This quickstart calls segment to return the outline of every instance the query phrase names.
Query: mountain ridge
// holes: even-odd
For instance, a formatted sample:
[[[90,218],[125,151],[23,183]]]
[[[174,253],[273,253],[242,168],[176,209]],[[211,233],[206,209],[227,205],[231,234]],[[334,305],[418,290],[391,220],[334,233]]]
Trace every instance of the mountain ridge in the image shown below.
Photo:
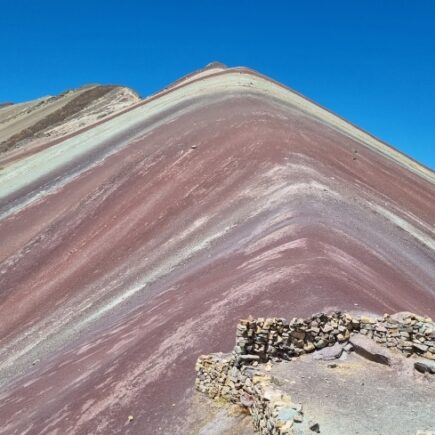
[[[188,414],[194,412],[192,390],[195,360],[199,354],[232,349],[233,330],[238,320],[251,314],[260,317],[301,317],[319,311],[339,309],[373,313],[411,311],[434,316],[434,240],[435,192],[432,173],[282,86],[242,68],[226,69],[215,67],[180,80],[144,101],[138,101],[55,142],[42,142],[40,150],[11,162],[0,171],[0,286],[2,297],[0,304],[0,419],[6,423],[0,433],[58,430],[81,433],[189,433]],[[35,405],[34,396],[44,395],[45,402]],[[127,415],[135,415],[134,423],[127,423]]]
[[[435,172],[422,163],[414,159],[410,156],[395,148],[390,144],[375,136],[363,128],[345,119],[345,117],[334,112],[321,105],[312,99],[291,88],[268,77],[252,69],[245,67],[227,67],[222,63],[215,61],[202,68],[184,76],[168,85],[162,90],[145,98],[138,100],[139,105],[143,105],[154,99],[159,97],[168,92],[174,91],[179,87],[193,81],[200,80],[204,78],[203,74],[210,75],[226,74],[236,72],[238,72],[259,77],[289,91],[299,97],[342,121],[357,130],[362,134],[370,137],[375,141],[393,150],[395,160],[400,162],[403,158],[407,163],[407,167],[413,167],[431,182],[435,182]],[[106,88],[112,86],[115,88],[132,89],[117,85],[105,85],[93,84],[91,85],[84,85],[76,89],[63,92],[59,96],[66,94],[73,91],[79,91],[94,87]],[[128,111],[136,108],[133,106],[124,110]],[[123,111],[113,114],[116,116],[125,112]],[[49,97],[53,99],[58,97]]]

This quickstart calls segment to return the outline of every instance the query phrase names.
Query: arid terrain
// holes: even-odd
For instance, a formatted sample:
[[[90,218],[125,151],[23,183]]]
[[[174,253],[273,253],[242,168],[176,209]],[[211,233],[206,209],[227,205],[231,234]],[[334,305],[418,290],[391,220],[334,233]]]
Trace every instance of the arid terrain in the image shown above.
[[[235,328],[239,318],[307,316],[320,311],[343,310],[377,314],[408,311],[435,317],[435,173],[292,90],[252,70],[215,64],[181,79],[154,95],[141,100],[131,88],[93,85],[27,103],[0,106],[0,423],[0,434],[197,434],[202,406],[194,394],[195,364],[198,355],[233,349]],[[222,432],[231,433],[230,426],[246,424],[235,417]]]

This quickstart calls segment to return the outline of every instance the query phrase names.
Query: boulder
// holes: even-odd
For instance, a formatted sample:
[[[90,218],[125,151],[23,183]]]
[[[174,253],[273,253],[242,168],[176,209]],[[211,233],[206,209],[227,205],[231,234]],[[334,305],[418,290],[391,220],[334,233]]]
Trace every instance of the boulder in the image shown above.
[[[340,358],[341,355],[343,351],[343,346],[338,343],[335,343],[334,345],[330,347],[326,347],[315,353],[314,359],[327,361],[334,360]]]

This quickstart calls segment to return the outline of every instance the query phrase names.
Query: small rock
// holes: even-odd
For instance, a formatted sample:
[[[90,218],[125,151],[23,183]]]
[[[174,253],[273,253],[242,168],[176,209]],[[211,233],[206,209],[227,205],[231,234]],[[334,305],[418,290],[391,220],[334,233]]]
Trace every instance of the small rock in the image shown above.
[[[131,415],[128,416],[128,421],[130,422],[134,420],[134,417]]]
[[[320,340],[314,343],[314,347],[315,345],[316,349],[321,349],[323,348],[328,344],[324,341],[326,340],[321,339]]]
[[[320,433],[320,427],[318,423],[312,420],[310,422],[309,420],[308,426],[311,431],[318,433]]]
[[[369,317],[365,316],[361,316],[360,321],[361,323],[366,324],[373,324],[377,322],[373,319]]]
[[[244,406],[248,408],[249,408],[253,405],[253,401],[252,396],[251,396],[247,394],[242,394],[240,397],[240,403]]]
[[[343,348],[343,350],[349,353],[350,352],[354,350],[352,349],[354,349],[352,344],[351,343],[347,343]]]
[[[325,324],[322,328],[321,326],[321,330],[325,333],[331,332],[333,329],[333,327],[329,324]]]
[[[412,345],[413,347],[421,352],[426,352],[428,350],[428,346],[427,346],[423,344],[413,343]]]
[[[336,368],[337,366],[338,365],[334,363],[330,363],[326,366],[329,368]]]
[[[301,423],[303,420],[303,416],[300,414],[298,414],[293,417],[293,421],[297,423]]]
[[[286,421],[285,424],[280,427],[280,433],[284,435],[287,434],[291,434],[292,432],[293,421]]]
[[[422,373],[428,373],[435,374],[435,362],[429,361],[425,361],[421,360],[414,363],[414,368],[418,371]]]
[[[315,346],[310,342],[306,342],[308,343],[304,344],[304,348],[305,352],[311,352],[315,350]]]

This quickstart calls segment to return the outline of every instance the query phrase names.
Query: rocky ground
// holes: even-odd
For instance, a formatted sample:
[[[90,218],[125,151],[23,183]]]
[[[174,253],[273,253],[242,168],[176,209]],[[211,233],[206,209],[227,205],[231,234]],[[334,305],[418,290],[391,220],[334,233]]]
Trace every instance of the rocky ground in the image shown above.
[[[435,379],[420,374],[413,369],[413,362],[394,354],[392,358],[395,362],[392,367],[368,360],[354,353],[344,353],[340,359],[325,361],[316,359],[316,354],[307,355],[289,362],[276,363],[272,365],[270,373],[277,384],[292,397],[293,401],[302,403],[305,415],[313,417],[319,423],[320,433],[327,435],[348,434],[371,435],[405,435],[414,434],[419,430],[435,430]],[[298,425],[294,424],[295,433],[298,433]]]

